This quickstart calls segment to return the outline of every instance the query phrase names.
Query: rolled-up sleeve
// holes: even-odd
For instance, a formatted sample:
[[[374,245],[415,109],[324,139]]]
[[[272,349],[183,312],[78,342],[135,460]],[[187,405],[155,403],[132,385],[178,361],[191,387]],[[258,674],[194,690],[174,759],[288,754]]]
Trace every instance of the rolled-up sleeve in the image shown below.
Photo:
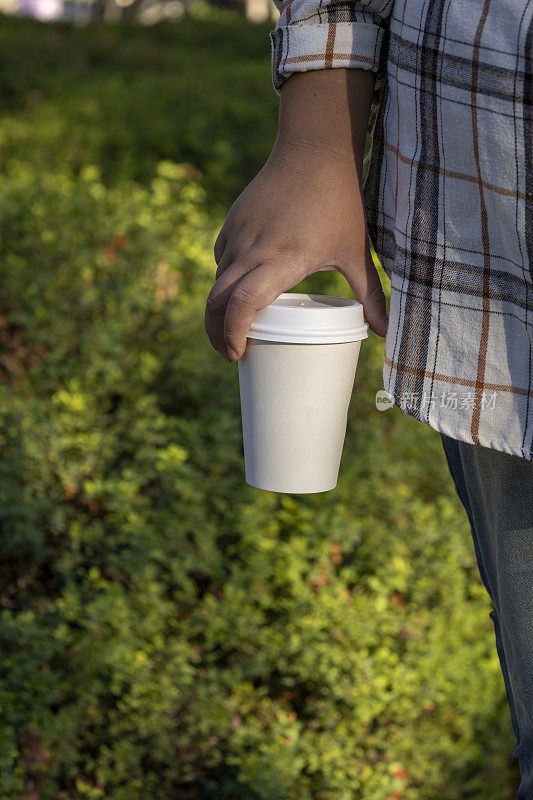
[[[279,94],[284,81],[295,72],[342,67],[351,67],[379,72],[381,65],[380,59],[384,33],[387,27],[394,0],[349,0],[322,4],[324,0],[273,0],[281,15],[270,34],[272,53],[272,81],[275,91]]]

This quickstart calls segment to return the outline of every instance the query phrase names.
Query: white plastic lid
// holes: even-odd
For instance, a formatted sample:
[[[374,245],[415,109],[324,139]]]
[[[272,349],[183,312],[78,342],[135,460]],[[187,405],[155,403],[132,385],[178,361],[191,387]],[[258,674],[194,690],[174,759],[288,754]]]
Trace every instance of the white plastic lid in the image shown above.
[[[287,292],[280,294],[278,298],[268,306],[256,312],[252,325],[247,335],[250,338],[281,342],[317,344],[354,342],[368,337],[368,324],[364,321],[363,306],[357,300],[324,295]]]

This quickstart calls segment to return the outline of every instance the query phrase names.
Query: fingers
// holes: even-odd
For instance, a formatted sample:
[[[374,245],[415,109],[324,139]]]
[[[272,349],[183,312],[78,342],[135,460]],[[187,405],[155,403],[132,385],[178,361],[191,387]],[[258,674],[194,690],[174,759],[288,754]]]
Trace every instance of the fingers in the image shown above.
[[[242,257],[227,265],[225,254],[220,264],[223,268],[220,275],[217,269],[217,279],[211,289],[207,298],[205,317],[205,328],[213,347],[228,361],[232,361],[235,357],[229,358],[224,333],[226,311],[232,292],[247,273],[258,266],[260,259],[249,256]]]
[[[235,261],[216,282],[210,292],[206,303],[205,328],[213,347],[231,362],[241,357],[246,347],[247,334],[257,311],[273,302],[281,293],[297,283],[299,276],[289,272],[281,262],[255,263]]]
[[[218,279],[225,271],[237,258],[238,254],[245,254],[247,258],[249,253],[255,245],[257,241],[257,237],[252,233],[248,231],[237,230],[236,232],[228,226],[226,221],[218,236],[214,246],[214,254],[217,267],[215,279]]]
[[[297,281],[287,275],[287,271],[272,263],[262,263],[240,280],[231,293],[227,306],[224,323],[224,338],[230,360],[235,360],[241,357],[246,348],[248,334],[256,312],[270,304],[284,291],[292,287]]]
[[[218,265],[226,247],[227,243],[227,239],[225,233],[224,228],[222,228],[218,235],[214,245],[214,255],[215,261]]]
[[[377,283],[364,298],[358,298],[363,305],[365,319],[368,323],[370,328],[379,336],[385,338],[387,334],[388,326],[389,322],[386,311],[386,300],[379,278],[376,272]]]
[[[386,337],[389,322],[386,312],[386,300],[378,273],[373,263],[370,253],[368,253],[365,269],[357,268],[352,268],[348,270],[340,270],[348,282],[357,300],[362,303],[365,319],[372,331],[382,338]]]
[[[215,280],[218,280],[221,276],[233,262],[235,257],[231,251],[229,246],[227,246],[217,265],[217,269],[215,275]]]
[[[207,298],[205,314],[205,329],[213,347],[230,363],[240,358],[246,349],[247,337],[256,312],[273,302],[281,293],[290,289],[311,272],[325,270],[337,270],[346,278],[357,300],[362,303],[365,319],[373,332],[382,337],[386,336],[389,322],[386,312],[386,299],[367,243],[366,252],[355,254],[346,252],[329,265],[306,269],[303,260],[296,265],[293,251],[290,257],[290,267],[287,257],[277,255],[273,260],[271,251],[266,255],[263,247],[258,248],[256,239],[251,234],[246,238],[231,236],[231,246],[223,227],[216,240],[214,250],[217,263],[216,280]]]
[[[239,281],[251,266],[247,267],[242,261],[227,265],[222,274],[217,273],[217,279],[210,291],[206,301],[205,320],[205,328],[212,345],[226,360],[231,361],[228,355],[226,343],[224,337],[224,324],[227,305],[232,292]]]

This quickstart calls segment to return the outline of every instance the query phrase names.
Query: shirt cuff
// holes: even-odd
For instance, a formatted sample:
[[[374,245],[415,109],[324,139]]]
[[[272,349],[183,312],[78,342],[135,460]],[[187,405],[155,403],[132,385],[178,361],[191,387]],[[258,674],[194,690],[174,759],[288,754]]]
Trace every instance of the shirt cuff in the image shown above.
[[[383,29],[376,24],[360,22],[325,23],[281,26],[270,32],[272,59],[272,84],[278,96],[283,84],[291,74],[316,69],[324,69],[341,67],[364,69],[378,72],[380,67],[380,54],[383,35]]]

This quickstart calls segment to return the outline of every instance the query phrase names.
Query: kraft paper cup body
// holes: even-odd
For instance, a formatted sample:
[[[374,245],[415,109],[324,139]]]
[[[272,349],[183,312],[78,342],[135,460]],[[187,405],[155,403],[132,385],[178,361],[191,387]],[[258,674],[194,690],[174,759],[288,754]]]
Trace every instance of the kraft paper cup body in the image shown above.
[[[285,493],[316,493],[330,490],[336,487],[346,430],[347,417],[362,340],[368,335],[368,327],[364,321],[360,304],[341,298],[285,293],[277,300],[286,305],[276,306],[276,313],[269,315],[267,308],[258,313],[259,319],[257,330],[251,329],[245,352],[238,362],[246,482],[256,488]],[[283,341],[265,338],[278,335],[287,339],[296,338],[304,341]],[[336,315],[335,308],[345,309]],[[335,327],[335,316],[340,324]],[[292,304],[301,304],[293,309]]]

